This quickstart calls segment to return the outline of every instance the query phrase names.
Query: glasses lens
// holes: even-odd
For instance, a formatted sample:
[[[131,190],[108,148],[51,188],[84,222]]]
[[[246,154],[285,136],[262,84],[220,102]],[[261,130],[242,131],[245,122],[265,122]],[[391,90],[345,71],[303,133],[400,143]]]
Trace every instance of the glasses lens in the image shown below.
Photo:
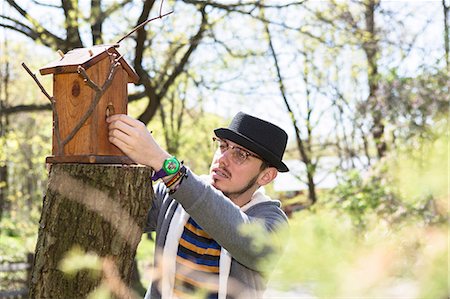
[[[247,154],[241,149],[237,147],[234,147],[233,150],[232,155],[233,159],[237,164],[241,164],[246,160],[247,156]]]
[[[218,138],[213,138],[213,140],[218,150],[222,153],[224,153],[228,148],[228,144],[224,141]]]
[[[227,142],[216,137],[213,137],[214,144],[215,144],[219,152],[222,154],[229,150],[230,148],[231,152],[230,155],[233,162],[240,165],[240,164],[244,163],[250,154],[244,150],[236,146],[229,145]]]

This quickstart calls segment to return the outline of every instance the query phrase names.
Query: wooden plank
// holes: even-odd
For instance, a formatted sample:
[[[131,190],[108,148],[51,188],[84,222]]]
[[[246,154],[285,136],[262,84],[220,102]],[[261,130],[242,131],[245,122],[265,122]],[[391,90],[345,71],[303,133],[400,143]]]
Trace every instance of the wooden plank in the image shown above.
[[[79,74],[61,74],[55,76],[54,89],[54,96],[56,100],[56,108],[58,112],[61,140],[64,140],[80,120],[82,116],[88,109],[94,93],[92,89],[85,84]],[[90,116],[74,137],[64,148],[64,155],[87,154],[91,154],[94,152],[89,149],[89,127],[93,121]],[[56,155],[57,151],[52,153]]]
[[[127,82],[126,84],[127,76],[125,71],[121,66],[117,72],[114,79],[114,84],[110,86],[103,96],[98,106],[98,110],[96,111],[98,122],[97,130],[98,142],[97,140],[98,148],[97,155],[124,155],[117,147],[110,143],[108,138],[109,134],[108,125],[106,121],[106,111],[109,105],[113,108],[110,114],[127,114]],[[103,65],[104,70],[99,70],[99,72],[104,72],[108,70],[109,66]]]
[[[64,57],[50,63],[40,69],[40,73],[43,75],[55,73],[70,72],[77,72],[78,65],[82,65],[86,69],[94,65],[99,61],[104,59],[108,55],[106,51],[113,53],[118,53],[112,45],[100,45],[87,48],[79,48],[73,49],[65,53]]]
[[[137,165],[131,159],[126,156],[107,156],[85,155],[77,155],[75,156],[52,156],[46,157],[46,163],[53,164],[73,163],[88,164],[118,164]]]
[[[106,50],[110,53],[114,53],[119,57],[122,55],[115,49],[119,45],[100,45],[88,48],[80,48],[74,49],[66,53],[64,57],[58,60],[52,62],[40,69],[41,75],[71,73],[77,73],[80,64],[86,70],[98,63],[100,61],[108,57]],[[133,68],[129,65],[127,61],[122,57],[119,61],[128,75],[127,82],[132,83],[138,83],[139,77]],[[88,52],[91,51],[92,55]]]

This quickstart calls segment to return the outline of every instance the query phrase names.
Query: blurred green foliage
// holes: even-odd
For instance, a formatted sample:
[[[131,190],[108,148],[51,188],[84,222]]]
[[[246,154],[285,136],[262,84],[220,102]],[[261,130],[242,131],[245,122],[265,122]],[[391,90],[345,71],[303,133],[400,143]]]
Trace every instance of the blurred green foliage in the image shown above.
[[[298,212],[291,221],[291,226],[289,243],[270,280],[271,287],[285,292],[292,290],[321,298],[375,298],[446,298],[448,290],[447,256],[448,252],[447,229],[443,224],[431,227],[415,222],[404,222],[400,225],[390,225],[383,221],[375,221],[362,232],[354,226],[349,216],[334,209],[318,205],[315,210]]]
[[[51,153],[51,126],[50,113],[43,113],[47,118],[34,112],[33,114],[19,115],[10,126],[6,135],[0,138],[2,163],[6,166],[8,171],[6,201],[3,206],[5,210],[0,222],[0,244],[8,237],[15,237],[21,240],[22,245],[16,253],[24,256],[29,252],[33,252],[38,226],[43,195],[45,191],[47,179],[47,174],[45,162],[45,157]],[[8,248],[7,243],[0,247],[0,256],[5,255]]]
[[[290,222],[291,226],[290,232],[286,239],[289,243],[271,279],[271,287],[285,291],[296,290],[298,294],[304,294],[326,298],[375,298],[418,298],[422,299],[445,298],[449,297],[448,252],[448,222],[449,218],[448,201],[449,197],[448,164],[449,145],[448,123],[446,119],[436,122],[432,132],[435,138],[427,139],[420,139],[410,143],[420,145],[419,149],[406,146],[394,153],[366,175],[353,171],[349,172],[343,181],[330,194],[330,200],[320,202],[306,210],[296,212]]]
[[[92,277],[98,277],[101,271],[101,261],[100,257],[96,254],[92,252],[85,252],[82,248],[78,246],[74,246],[71,250],[66,253],[59,266],[60,270],[69,275],[72,276],[76,275],[80,270],[88,270],[88,273],[92,275]]]

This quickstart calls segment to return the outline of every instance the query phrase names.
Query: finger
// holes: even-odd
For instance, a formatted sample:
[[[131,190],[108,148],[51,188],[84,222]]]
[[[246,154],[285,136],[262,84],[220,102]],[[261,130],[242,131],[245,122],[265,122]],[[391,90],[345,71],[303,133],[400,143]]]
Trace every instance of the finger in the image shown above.
[[[125,143],[119,139],[115,137],[111,136],[109,136],[109,141],[120,149],[120,150],[126,154],[128,154],[130,152],[131,148]]]
[[[131,137],[122,131],[118,129],[114,129],[109,131],[109,136],[117,139],[131,147],[133,140]]]
[[[133,131],[137,130],[135,128],[120,120],[117,120],[110,123],[109,128],[110,131],[117,130],[121,131],[126,134],[129,135],[133,134]]]
[[[115,114],[117,115],[113,115],[107,118],[107,122],[112,123],[116,121],[120,121],[125,123],[130,126],[136,128],[143,126],[144,126],[144,124],[138,120],[135,119],[127,115],[123,114]]]
[[[112,123],[111,122],[119,120],[121,115],[123,114],[115,114],[113,115],[112,115],[106,118],[106,120],[108,123]]]

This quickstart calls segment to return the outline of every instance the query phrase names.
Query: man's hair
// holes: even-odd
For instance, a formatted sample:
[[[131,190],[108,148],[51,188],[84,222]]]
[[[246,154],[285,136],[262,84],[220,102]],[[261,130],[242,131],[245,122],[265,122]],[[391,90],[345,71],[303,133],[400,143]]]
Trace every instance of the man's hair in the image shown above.
[[[272,165],[270,165],[267,161],[263,160],[262,159],[262,163],[260,167],[260,171],[262,171],[270,167],[272,167]]]

